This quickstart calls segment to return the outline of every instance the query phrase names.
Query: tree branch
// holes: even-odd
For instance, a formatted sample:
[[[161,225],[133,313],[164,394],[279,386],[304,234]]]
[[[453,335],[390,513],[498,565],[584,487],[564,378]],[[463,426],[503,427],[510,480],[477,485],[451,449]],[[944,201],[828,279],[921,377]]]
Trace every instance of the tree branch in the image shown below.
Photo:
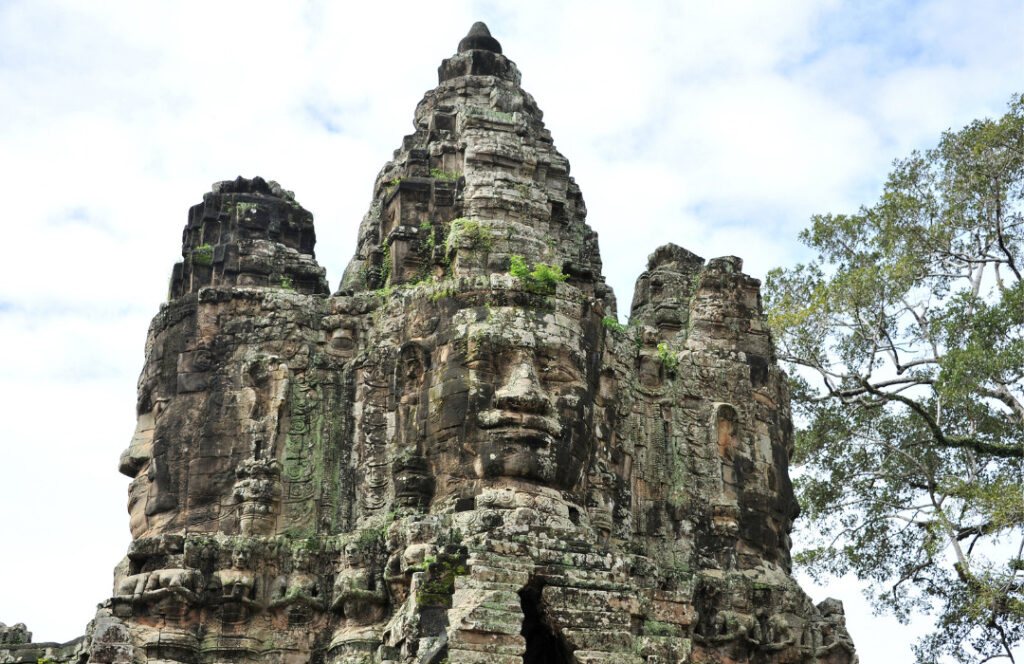
[[[1002,458],[1024,458],[1024,445],[1005,445],[985,442],[973,437],[952,437],[946,436],[932,415],[920,404],[914,400],[899,394],[883,392],[864,380],[862,384],[866,391],[886,400],[897,401],[906,405],[921,417],[932,434],[935,443],[941,447],[971,449],[979,453]]]
[[[1013,272],[1019,283],[1022,279],[1021,273],[1017,268],[1012,254],[1006,246],[1002,229],[1002,214],[1001,199],[997,190],[996,201],[995,220],[996,224],[997,238],[1000,249],[1006,257],[1006,262],[1008,266]],[[998,187],[998,178],[997,180],[997,189]]]
[[[1007,405],[1015,415],[1015,420],[1018,425],[1024,422],[1024,405],[1018,400],[1004,383],[998,382],[996,390],[980,389],[981,393],[997,400]]]

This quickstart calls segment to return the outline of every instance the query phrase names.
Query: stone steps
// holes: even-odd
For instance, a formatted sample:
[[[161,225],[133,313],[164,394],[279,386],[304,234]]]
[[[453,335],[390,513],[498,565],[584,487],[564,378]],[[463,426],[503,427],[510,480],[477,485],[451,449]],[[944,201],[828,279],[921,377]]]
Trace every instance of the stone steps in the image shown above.
[[[486,633],[464,630],[456,630],[449,641],[449,648],[485,652],[506,655],[521,656],[525,651],[526,645],[525,638],[521,635]]]
[[[578,664],[645,664],[644,658],[634,654],[618,652],[609,652],[590,650],[578,650],[573,653],[574,658]]]
[[[563,629],[562,634],[567,643],[579,649],[598,650],[609,652],[633,652],[634,643],[632,634],[627,630],[579,629]]]
[[[505,655],[481,651],[457,649],[449,649],[448,656],[448,661],[452,664],[522,664],[522,658],[518,655]]]

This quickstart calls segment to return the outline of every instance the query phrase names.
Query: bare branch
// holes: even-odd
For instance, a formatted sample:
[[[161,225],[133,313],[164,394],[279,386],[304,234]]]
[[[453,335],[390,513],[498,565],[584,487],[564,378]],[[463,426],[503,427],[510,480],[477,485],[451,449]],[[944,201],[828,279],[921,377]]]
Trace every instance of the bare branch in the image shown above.
[[[1006,445],[986,442],[973,437],[954,437],[946,436],[932,415],[920,404],[914,400],[899,394],[882,392],[866,381],[861,384],[871,393],[888,400],[897,401],[906,405],[923,419],[926,425],[932,433],[935,444],[941,447],[972,449],[980,453],[1003,458],[1024,458],[1024,446],[1018,445]]]
[[[1006,257],[1006,263],[1016,277],[1019,283],[1022,279],[1021,272],[1017,269],[1013,255],[1007,247],[1005,241],[1002,229],[1002,204],[1001,197],[997,194],[996,200],[995,223],[999,247],[1002,252]],[[998,178],[997,180],[997,191],[998,189]]]

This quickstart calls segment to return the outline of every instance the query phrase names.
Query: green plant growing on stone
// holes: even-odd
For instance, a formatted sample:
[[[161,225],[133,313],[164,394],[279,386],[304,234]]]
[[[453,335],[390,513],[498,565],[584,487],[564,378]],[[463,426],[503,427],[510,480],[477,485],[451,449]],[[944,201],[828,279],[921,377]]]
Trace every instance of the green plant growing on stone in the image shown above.
[[[450,281],[446,282],[441,282],[441,284],[436,285],[434,290],[429,297],[430,301],[435,302],[443,298],[450,297],[454,295],[456,291],[454,284]]]
[[[399,519],[400,511],[397,507],[388,512],[381,525],[377,530],[381,543],[386,539],[387,533],[391,525]]]
[[[602,326],[616,335],[625,335],[631,332],[633,346],[638,351],[643,347],[643,330],[638,320],[632,319],[626,325],[622,325],[614,316],[607,316],[602,319]],[[673,354],[672,359],[666,360],[672,364],[675,357]],[[661,359],[665,362],[665,357]]]
[[[563,273],[561,267],[540,262],[534,264],[531,271],[524,257],[517,255],[511,255],[509,261],[509,273],[523,281],[529,291],[537,294],[548,295],[554,292],[557,284],[565,281],[569,277]]]
[[[435,560],[424,560],[427,578],[416,593],[415,600],[418,605],[443,606],[448,607],[451,603],[451,596],[454,591],[455,577],[468,574],[469,570],[466,565],[459,557],[448,554],[439,554]]]
[[[441,546],[457,546],[462,544],[463,537],[461,532],[457,529],[453,528],[449,528],[440,535],[438,541]]]
[[[530,276],[532,280],[540,286],[544,290],[548,292],[553,292],[556,284],[564,282],[569,277],[562,272],[562,270],[560,266],[540,262],[535,264]]]
[[[530,273],[528,265],[524,258],[520,255],[513,255],[510,257],[509,274],[518,278],[525,280],[529,279]]]
[[[294,290],[293,278],[283,275],[280,278],[280,285],[283,289],[290,290]]]
[[[436,246],[436,242],[433,231],[432,226],[429,222],[424,222],[419,226],[420,230],[426,231],[426,237],[419,242],[419,253],[429,269],[429,264]]]
[[[489,252],[493,245],[493,235],[488,227],[481,225],[479,221],[460,217],[452,220],[449,225],[446,246],[448,251],[457,246],[461,240],[465,240],[469,243],[471,248],[475,249],[479,248]]]
[[[602,320],[602,324],[604,328],[618,334],[622,334],[626,331],[627,327],[618,322],[617,318],[613,316],[605,316]]]
[[[382,255],[380,271],[380,287],[373,292],[383,300],[387,300],[393,291],[393,286],[389,283],[392,271],[392,262],[389,244],[386,240],[381,246],[381,251]]]
[[[416,274],[410,281],[413,286],[419,285],[434,281],[434,275],[432,274],[433,262],[433,256],[436,245],[436,241],[428,223],[425,226],[421,224],[420,228],[428,230],[425,238],[419,239],[417,243],[417,253],[419,257],[421,265]]]
[[[657,349],[658,355],[664,367],[669,375],[675,375],[677,371],[679,361],[677,356],[674,351],[669,348],[668,345],[662,342],[658,344]]]
[[[446,180],[457,180],[460,176],[459,172],[447,171],[437,168],[430,168],[430,175],[432,178]]]
[[[681,627],[675,624],[661,621],[651,620],[646,620],[643,626],[643,634],[651,636],[678,636],[681,632]]]
[[[381,267],[381,283],[382,287],[387,287],[391,278],[392,268],[392,263],[389,243],[385,240],[381,247],[382,256]]]
[[[360,532],[358,537],[354,543],[359,550],[365,553],[370,553],[382,545],[385,533],[382,529],[370,528],[365,528]]]
[[[208,266],[212,264],[213,256],[213,247],[209,244],[203,244],[194,248],[191,257],[193,265]]]

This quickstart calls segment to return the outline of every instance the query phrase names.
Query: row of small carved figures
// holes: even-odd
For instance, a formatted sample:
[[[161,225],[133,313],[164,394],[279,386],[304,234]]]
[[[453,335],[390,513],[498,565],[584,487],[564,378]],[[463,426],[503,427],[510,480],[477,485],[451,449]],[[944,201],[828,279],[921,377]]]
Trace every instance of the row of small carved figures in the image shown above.
[[[727,610],[717,612],[702,630],[699,625],[693,634],[695,642],[710,646],[740,642],[763,650],[776,651],[790,647],[817,656],[823,656],[839,648],[853,654],[854,647],[840,619],[834,615],[825,616],[824,622],[791,621],[783,612],[768,616],[766,611],[759,611],[757,616]]]
[[[134,604],[151,604],[170,597],[195,605],[235,602],[253,609],[282,608],[298,605],[317,611],[326,610],[329,598],[322,592],[320,578],[312,573],[298,570],[274,577],[268,584],[254,572],[234,567],[215,571],[207,581],[201,571],[193,568],[169,568],[127,576],[117,584],[114,600],[129,601]],[[341,570],[335,577],[330,609],[353,619],[368,612],[375,613],[374,607],[384,607],[388,602],[388,594],[381,574],[368,568],[350,567]]]
[[[174,597],[191,604],[235,602],[254,610],[299,608],[323,612],[327,605],[320,591],[317,575],[300,571],[278,576],[271,581],[266,604],[255,599],[260,583],[255,573],[232,568],[215,572],[204,586],[202,573],[197,569],[173,568],[128,576],[119,584],[115,598],[143,604],[154,603],[168,597]],[[790,621],[786,614],[767,615],[763,610],[758,617],[731,611],[718,611],[702,630],[699,623],[693,635],[696,642],[709,646],[740,642],[763,649],[776,650],[791,647],[819,655],[841,648],[852,653],[853,648],[839,615],[826,615],[823,622]],[[348,568],[339,572],[333,585],[333,597],[329,609],[352,621],[370,623],[382,619],[388,602],[388,594],[382,577],[365,568]],[[203,601],[203,588],[209,592]]]

